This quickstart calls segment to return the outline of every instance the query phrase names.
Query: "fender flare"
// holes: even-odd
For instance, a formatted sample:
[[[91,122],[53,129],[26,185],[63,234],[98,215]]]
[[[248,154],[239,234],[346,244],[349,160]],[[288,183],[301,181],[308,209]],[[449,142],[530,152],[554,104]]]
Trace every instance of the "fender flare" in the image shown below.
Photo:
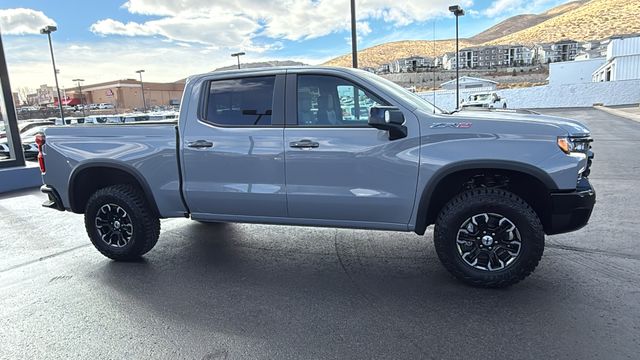
[[[494,170],[502,170],[515,171],[529,175],[537,179],[550,190],[558,190],[557,184],[553,180],[550,175],[543,170],[535,166],[521,162],[504,160],[469,160],[467,161],[461,161],[446,165],[436,171],[430,178],[420,196],[416,218],[415,232],[420,235],[424,234],[428,225],[427,219],[429,204],[436,188],[444,178],[459,171],[472,170],[481,170],[485,169]]]
[[[153,211],[160,217],[160,213],[158,207],[150,187],[147,182],[137,169],[122,163],[108,160],[93,161],[85,163],[79,165],[74,168],[70,175],[68,183],[68,192],[69,206],[73,212],[77,212],[73,205],[74,203],[74,188],[77,175],[81,173],[82,171],[93,168],[108,168],[120,170],[132,176],[140,186],[143,191],[145,198],[151,207],[152,212]]]

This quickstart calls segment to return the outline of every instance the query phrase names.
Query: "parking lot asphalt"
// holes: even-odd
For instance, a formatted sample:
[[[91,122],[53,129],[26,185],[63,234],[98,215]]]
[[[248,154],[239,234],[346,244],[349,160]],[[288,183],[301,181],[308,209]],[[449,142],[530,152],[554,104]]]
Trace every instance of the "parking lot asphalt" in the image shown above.
[[[235,359],[248,358],[285,359],[347,358],[422,359],[544,359],[638,359],[640,351],[640,154],[640,124],[593,109],[563,109],[543,112],[582,120],[593,130],[595,158],[591,179],[599,197],[589,226],[577,232],[548,237],[544,257],[533,275],[511,288],[500,290],[479,289],[463,285],[452,278],[439,263],[432,244],[432,229],[424,236],[407,233],[235,224],[202,224],[183,219],[164,219],[159,244],[138,263],[116,263],[101,256],[90,244],[84,229],[82,216],[40,208],[44,196],[36,190],[0,195],[0,359],[141,358]]]

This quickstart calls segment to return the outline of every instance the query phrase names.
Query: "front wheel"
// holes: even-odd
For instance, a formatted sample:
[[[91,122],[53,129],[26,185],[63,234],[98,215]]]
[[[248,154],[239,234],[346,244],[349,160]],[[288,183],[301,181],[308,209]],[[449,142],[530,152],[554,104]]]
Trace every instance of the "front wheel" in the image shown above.
[[[467,191],[456,196],[443,207],[436,221],[434,232],[434,238],[436,251],[445,268],[461,281],[475,286],[496,288],[510,286],[522,280],[533,272],[540,260],[544,249],[544,232],[538,216],[528,204],[515,194],[501,189],[491,188],[481,188]]]
[[[139,258],[154,247],[159,237],[160,229],[160,222],[158,217],[154,215],[140,190],[133,186],[124,184],[106,187],[95,192],[90,198],[85,209],[85,224],[86,230],[94,246],[105,256],[114,260],[123,261],[131,261]]]

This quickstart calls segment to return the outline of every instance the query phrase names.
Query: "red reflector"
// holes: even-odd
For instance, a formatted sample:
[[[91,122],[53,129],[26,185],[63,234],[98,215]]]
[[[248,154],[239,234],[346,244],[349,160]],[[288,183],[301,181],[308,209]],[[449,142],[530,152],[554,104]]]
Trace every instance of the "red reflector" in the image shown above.
[[[44,157],[42,152],[43,146],[45,143],[45,135],[40,133],[35,136],[35,140],[38,148],[38,163],[42,174],[43,173],[44,174],[46,170],[45,168]]]
[[[45,135],[40,133],[35,135],[35,140],[36,143],[39,147],[45,144]]]

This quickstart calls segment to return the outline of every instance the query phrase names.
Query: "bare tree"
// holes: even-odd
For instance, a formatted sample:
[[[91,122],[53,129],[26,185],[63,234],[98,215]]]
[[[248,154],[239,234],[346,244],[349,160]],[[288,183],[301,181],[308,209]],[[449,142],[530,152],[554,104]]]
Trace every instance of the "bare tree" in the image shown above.
[[[21,87],[17,89],[19,101],[23,104],[34,105],[32,104],[28,104],[28,95],[31,94],[35,93],[35,90],[28,87]]]

